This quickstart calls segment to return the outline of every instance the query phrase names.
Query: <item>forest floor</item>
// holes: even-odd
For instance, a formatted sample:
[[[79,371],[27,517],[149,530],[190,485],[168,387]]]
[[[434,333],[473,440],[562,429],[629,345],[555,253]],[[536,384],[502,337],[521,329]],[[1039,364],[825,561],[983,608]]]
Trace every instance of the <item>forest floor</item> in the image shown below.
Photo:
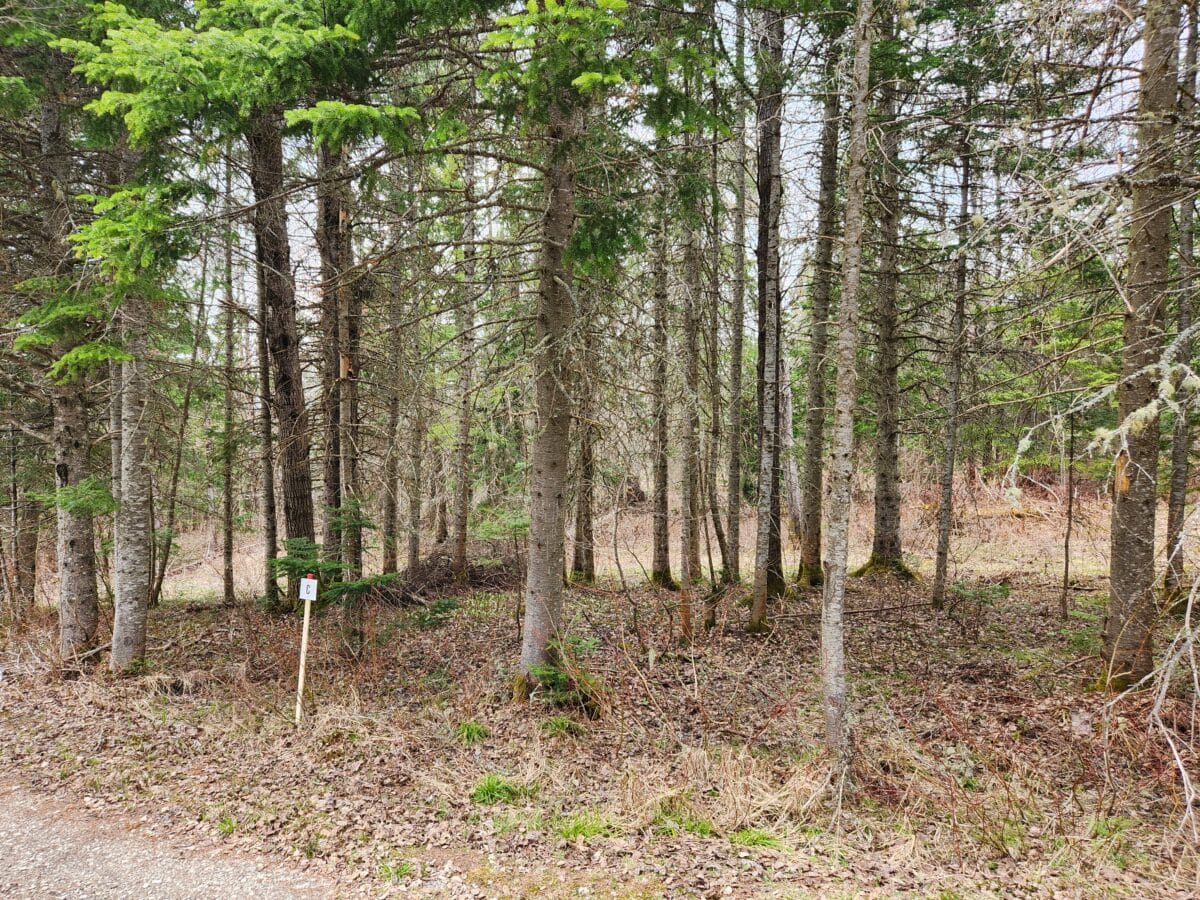
[[[798,592],[778,610],[769,636],[748,636],[738,596],[726,597],[717,629],[681,646],[670,592],[620,589],[618,580],[569,591],[567,619],[577,666],[560,695],[514,705],[508,680],[519,649],[517,591],[469,590],[415,607],[370,606],[368,656],[358,664],[344,657],[336,611],[315,620],[305,718],[298,729],[292,723],[298,636],[297,620],[208,602],[169,601],[153,613],[150,671],[118,680],[100,669],[72,677],[46,656],[54,621],[48,611],[35,630],[5,636],[0,665],[0,757],[9,775],[48,804],[66,804],[98,819],[128,818],[201,849],[272,855],[352,896],[546,897],[1196,896],[1199,870],[1194,832],[1180,820],[1184,805],[1180,774],[1165,737],[1191,748],[1191,698],[1168,696],[1162,707],[1165,732],[1148,727],[1149,696],[1130,696],[1114,704],[1093,690],[1105,583],[1089,573],[1074,582],[1069,621],[1058,619],[1059,582],[1022,562],[1001,573],[993,561],[982,575],[960,576],[945,614],[927,607],[927,584],[872,578],[851,581],[848,645],[857,755],[850,777],[836,780],[820,744],[818,592]],[[590,688],[590,711],[571,706],[573,688]],[[1195,756],[1183,748],[1182,762],[1194,779],[1200,772]]]

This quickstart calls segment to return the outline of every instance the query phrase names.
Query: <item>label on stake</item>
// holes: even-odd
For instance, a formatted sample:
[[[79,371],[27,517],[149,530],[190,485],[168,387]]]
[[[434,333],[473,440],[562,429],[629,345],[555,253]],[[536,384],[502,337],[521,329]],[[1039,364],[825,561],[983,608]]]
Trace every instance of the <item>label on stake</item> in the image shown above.
[[[299,599],[306,601],[315,601],[317,598],[317,592],[318,582],[311,574],[306,577],[301,579],[299,583]]]

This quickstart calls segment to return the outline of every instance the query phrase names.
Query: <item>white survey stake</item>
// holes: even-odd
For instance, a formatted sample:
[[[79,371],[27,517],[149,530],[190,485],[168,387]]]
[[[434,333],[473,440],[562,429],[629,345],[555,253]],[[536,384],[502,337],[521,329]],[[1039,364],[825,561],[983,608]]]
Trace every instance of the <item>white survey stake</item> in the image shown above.
[[[304,610],[299,663],[295,715],[295,722],[298,726],[301,718],[306,660],[311,610],[311,604],[317,597],[318,583],[311,573],[299,581],[299,599],[304,600]]]

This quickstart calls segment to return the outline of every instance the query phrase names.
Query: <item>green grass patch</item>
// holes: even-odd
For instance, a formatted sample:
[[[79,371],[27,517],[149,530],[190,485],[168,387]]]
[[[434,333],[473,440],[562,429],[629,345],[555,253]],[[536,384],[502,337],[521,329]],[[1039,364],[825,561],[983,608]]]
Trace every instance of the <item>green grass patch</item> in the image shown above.
[[[783,843],[778,837],[765,830],[757,828],[747,828],[732,832],[729,836],[730,843],[738,846],[774,849],[783,849]]]
[[[489,730],[479,722],[472,720],[468,720],[457,725],[455,729],[455,735],[459,742],[467,746],[472,746],[480,743],[490,735]]]
[[[471,792],[470,797],[472,802],[482,805],[496,805],[502,803],[510,803],[529,798],[535,795],[536,791],[534,787],[512,781],[499,774],[492,773],[484,776],[475,786]]]
[[[581,812],[562,817],[556,823],[555,831],[561,837],[567,840],[588,839],[599,837],[616,835],[618,831],[615,825],[596,810],[586,810]]]
[[[395,882],[399,882],[413,873],[413,867],[411,862],[403,860],[388,862],[381,862],[377,869],[377,877],[382,881]]]

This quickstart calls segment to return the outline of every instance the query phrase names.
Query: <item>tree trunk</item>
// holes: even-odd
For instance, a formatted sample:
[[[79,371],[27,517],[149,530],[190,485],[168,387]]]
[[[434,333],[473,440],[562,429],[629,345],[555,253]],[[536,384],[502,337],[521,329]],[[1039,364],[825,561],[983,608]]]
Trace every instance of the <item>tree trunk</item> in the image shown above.
[[[899,450],[899,325],[897,295],[899,281],[898,256],[900,212],[899,197],[899,131],[896,125],[896,91],[894,83],[889,79],[880,84],[880,113],[884,123],[881,145],[882,164],[877,189],[879,209],[879,239],[875,313],[877,332],[876,361],[876,413],[874,523],[872,550],[867,569],[887,571],[904,576],[911,574],[904,563],[900,527]]]
[[[700,517],[699,378],[699,306],[701,302],[701,252],[699,244],[699,233],[694,221],[697,210],[684,210],[683,254],[684,284],[683,296],[684,382],[681,446],[680,489],[682,511],[680,555],[680,584],[679,611],[682,636],[686,642],[693,638],[695,589],[702,576],[699,553],[701,521]],[[689,153],[689,157],[694,161],[696,155]]]
[[[759,77],[758,120],[759,137],[758,162],[759,220],[757,251],[758,258],[760,463],[758,481],[758,513],[755,573],[749,625],[751,631],[766,630],[769,601],[782,593],[780,518],[779,389],[781,344],[779,227],[782,189],[781,174],[781,129],[783,104],[782,57],[784,22],[782,14],[775,10],[762,11],[762,30],[757,53]]]
[[[423,411],[422,385],[418,382],[415,387],[413,397],[414,411],[410,420],[409,461],[408,485],[407,546],[406,569],[410,574],[415,572],[420,560],[420,540],[423,482],[423,466],[426,441],[425,436],[426,426]]]
[[[389,328],[390,360],[393,372],[393,378],[387,405],[386,444],[383,471],[382,552],[382,573],[395,573],[398,568],[398,545],[399,448],[398,444],[401,407],[401,391],[403,367],[401,321],[399,297],[401,279],[398,273],[395,277],[395,288],[389,302],[388,324]]]
[[[1183,546],[1191,434],[1189,414],[1192,398],[1183,398],[1176,410],[1172,436],[1170,481],[1167,518],[1167,569],[1165,579],[1165,601],[1170,604],[1178,600],[1185,592],[1185,557]],[[1179,289],[1177,315],[1179,332],[1184,335],[1192,324],[1192,293],[1195,281],[1194,241],[1195,197],[1190,193],[1180,201],[1178,220]],[[1189,127],[1193,124],[1197,73],[1197,3],[1193,0],[1188,5],[1188,31],[1180,94],[1181,118]],[[1194,168],[1193,136],[1189,133],[1184,135],[1180,156],[1184,175],[1190,175]],[[1193,341],[1186,338],[1176,352],[1179,359],[1190,363]]]
[[[338,180],[339,153],[323,143],[317,150],[317,213],[315,237],[319,253],[321,277],[319,329],[322,343],[320,357],[321,399],[320,411],[323,431],[321,538],[323,559],[340,562],[342,537],[340,522],[342,513],[341,446],[341,380],[339,376],[341,357],[339,315],[339,291],[347,266],[341,257],[343,244],[339,236],[347,186]]]
[[[593,413],[586,390],[580,401],[579,430],[579,452],[575,523],[571,576],[573,580],[591,584],[595,579],[594,492],[595,472],[594,445],[596,428],[591,419]]]
[[[781,352],[780,405],[780,449],[782,464],[784,494],[788,515],[788,521],[793,540],[799,541],[803,533],[803,503],[799,469],[797,460],[793,427],[794,413],[790,366],[786,354]]]
[[[840,32],[831,35],[824,70],[825,92],[821,140],[814,275],[810,312],[811,335],[807,368],[802,491],[800,584],[812,586],[820,584],[823,576],[821,564],[823,484],[823,460],[827,411],[825,386],[832,287],[834,277],[833,256],[837,233],[838,209],[837,176],[840,135],[840,92],[836,83],[841,44]]]
[[[668,314],[667,259],[667,225],[665,200],[660,200],[659,219],[656,226],[653,275],[652,378],[653,412],[654,418],[652,456],[653,460],[653,528],[651,582],[661,587],[674,589],[676,585],[671,573],[669,542],[669,477],[668,454],[669,427],[668,372],[667,364],[668,350],[667,321]]]
[[[117,513],[121,536],[120,549],[115,562],[115,601],[110,666],[113,672],[129,671],[144,661],[146,648],[146,626],[150,599],[151,543],[151,482],[148,460],[145,384],[146,335],[150,329],[148,303],[133,295],[124,301],[123,318],[126,348],[132,358],[122,363],[122,408],[121,503]]]
[[[459,393],[458,400],[459,408],[452,480],[454,486],[453,509],[452,564],[455,580],[465,585],[467,577],[467,546],[468,524],[471,501],[471,479],[470,462],[473,395],[473,369],[476,283],[476,221],[474,209],[475,199],[475,155],[469,152],[464,159],[464,202],[466,206],[463,223],[463,294],[458,312],[459,351],[458,384]]]
[[[35,594],[37,575],[37,560],[40,530],[43,508],[41,502],[22,492],[16,511],[13,560],[17,622],[24,622],[35,604]]]
[[[230,607],[236,604],[233,561],[234,547],[234,496],[233,467],[235,452],[234,423],[235,357],[234,341],[236,306],[234,294],[233,269],[233,253],[235,237],[234,225],[230,217],[232,209],[232,161],[227,154],[225,162],[225,208],[227,220],[224,241],[224,260],[223,283],[224,290],[223,345],[224,356],[223,367],[224,394],[221,461],[222,469],[222,557],[223,605]]]
[[[933,609],[940,609],[944,606],[947,583],[950,545],[953,515],[953,489],[958,428],[958,408],[966,335],[965,311],[968,275],[968,256],[967,243],[970,218],[970,197],[971,161],[969,144],[964,133],[960,154],[960,200],[957,230],[959,246],[955,263],[954,305],[950,331],[950,353],[947,368],[947,393],[943,464],[941,482],[935,572],[931,594]]]
[[[728,583],[736,583],[740,578],[740,522],[742,502],[741,467],[742,437],[742,387],[746,276],[745,233],[747,178],[746,116],[743,89],[740,82],[736,88],[736,147],[734,181],[735,205],[733,225],[733,283],[732,287],[729,394],[729,455],[726,487],[728,524],[728,566],[725,574]],[[736,69],[740,79],[745,77],[745,8],[743,0],[738,0],[736,12]]]
[[[1101,679],[1112,689],[1124,689],[1138,682],[1152,670],[1152,632],[1155,615],[1154,559],[1159,423],[1156,401],[1158,377],[1152,367],[1160,358],[1165,307],[1170,285],[1169,263],[1173,192],[1168,183],[1174,169],[1174,125],[1178,87],[1178,38],[1181,5],[1165,0],[1147,0],[1144,26],[1137,140],[1138,163],[1133,185],[1122,377],[1117,390],[1123,443],[1114,466],[1110,564],[1110,596],[1104,630],[1104,667]]]
[[[269,356],[265,326],[267,312],[262,291],[261,266],[259,267],[257,313],[258,322],[256,338],[257,342],[261,459],[260,468],[261,490],[261,511],[264,546],[264,589],[263,600],[268,609],[273,609],[280,605],[278,583],[272,563],[277,559],[278,547],[276,498],[275,492],[273,419],[270,401],[271,392]]]
[[[93,646],[98,622],[98,606],[93,516],[86,504],[67,504],[61,494],[76,488],[88,478],[89,449],[88,416],[84,387],[75,379],[51,384],[52,432],[56,490],[61,496],[56,504],[57,560],[59,587],[59,646],[61,657],[71,658]],[[54,92],[48,91],[41,101],[39,131],[42,160],[41,187],[46,209],[44,224],[49,258],[55,260],[60,271],[70,265],[71,255],[66,239],[70,228],[68,198],[74,195],[68,174],[69,148],[63,112]],[[71,348],[64,345],[56,348],[60,355]]]
[[[851,506],[851,480],[853,472],[854,408],[857,397],[857,356],[859,337],[859,311],[867,171],[867,129],[873,0],[859,0],[854,29],[854,53],[848,141],[847,184],[842,271],[842,283],[838,321],[836,396],[831,448],[829,513],[821,628],[822,682],[826,745],[845,762],[850,751],[844,647],[844,606]]]
[[[288,232],[280,112],[275,108],[258,111],[247,134],[250,160],[250,178],[255,198],[254,221],[259,289],[265,308],[265,334],[274,376],[273,407],[279,430],[278,440],[284,509],[285,535],[288,540],[315,539],[313,512],[309,436],[299,352],[295,299]]]
[[[95,551],[92,513],[85,507],[61,503],[56,505],[57,527],[57,556],[59,585],[60,653],[66,659],[90,648],[95,640],[98,621],[98,606]],[[53,443],[57,491],[61,492],[76,488],[88,478],[89,437],[87,431],[87,410],[81,385],[73,381],[57,385],[53,394]]]
[[[535,355],[537,425],[532,445],[530,485],[531,501],[525,605],[520,671],[527,679],[532,668],[551,659],[551,642],[560,636],[564,559],[564,497],[570,447],[571,401],[567,390],[571,380],[569,337],[575,313],[570,270],[565,254],[575,228],[575,184],[574,143],[578,129],[578,113],[554,105],[548,123],[547,166],[545,176],[545,212],[542,223],[542,244]]]

